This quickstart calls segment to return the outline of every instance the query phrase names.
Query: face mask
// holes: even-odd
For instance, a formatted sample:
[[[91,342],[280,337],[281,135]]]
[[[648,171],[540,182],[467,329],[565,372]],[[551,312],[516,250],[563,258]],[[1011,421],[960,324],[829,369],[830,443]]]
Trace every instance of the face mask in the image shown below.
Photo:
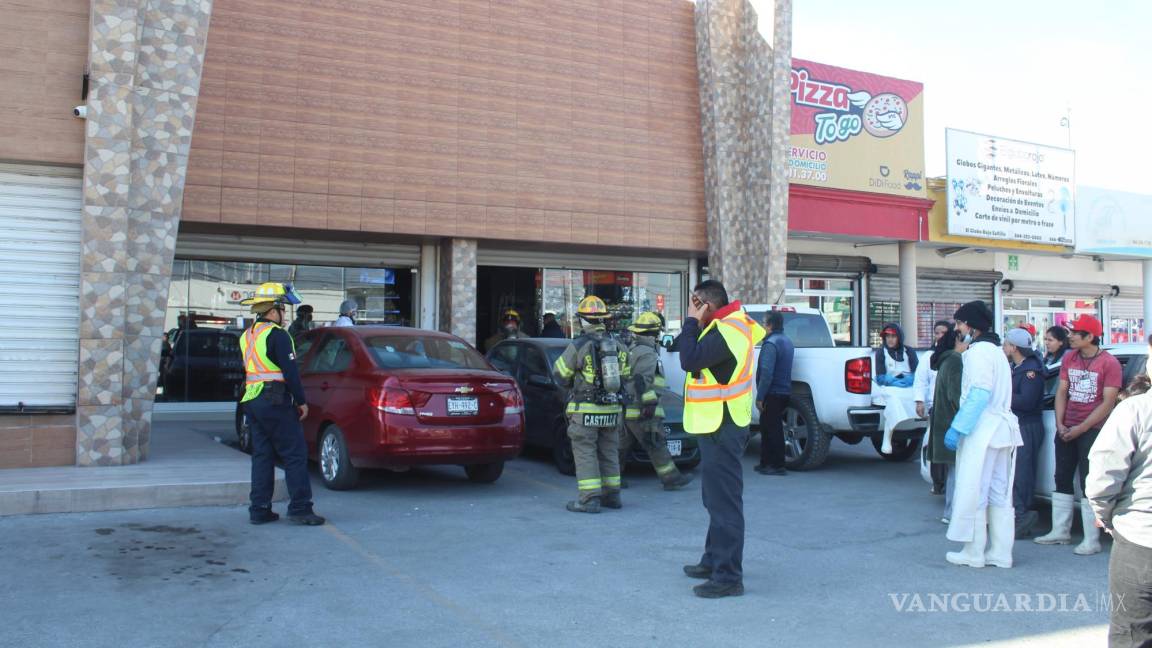
[[[517,326],[513,324],[504,326],[504,331],[509,335],[517,332]]]
[[[971,344],[972,340],[974,339],[972,333],[968,332],[963,339],[964,344]]]

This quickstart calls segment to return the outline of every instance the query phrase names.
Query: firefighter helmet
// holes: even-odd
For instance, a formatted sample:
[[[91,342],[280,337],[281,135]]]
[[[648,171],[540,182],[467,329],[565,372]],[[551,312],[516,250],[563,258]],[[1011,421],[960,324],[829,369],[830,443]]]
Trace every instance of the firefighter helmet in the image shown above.
[[[602,299],[594,295],[590,295],[583,298],[578,305],[577,314],[580,318],[587,320],[602,320],[607,319],[611,316],[605,303]]]
[[[514,309],[509,309],[504,312],[501,322],[505,322],[510,321],[514,321],[519,324],[521,321],[521,317],[518,311]]]
[[[275,282],[265,282],[258,287],[252,297],[242,300],[240,304],[253,306],[253,312],[258,312],[255,307],[266,304],[286,304],[297,305],[302,302],[290,284]]]
[[[642,312],[628,329],[634,333],[641,334],[649,334],[653,335],[658,334],[662,327],[662,321],[658,314],[651,312]]]

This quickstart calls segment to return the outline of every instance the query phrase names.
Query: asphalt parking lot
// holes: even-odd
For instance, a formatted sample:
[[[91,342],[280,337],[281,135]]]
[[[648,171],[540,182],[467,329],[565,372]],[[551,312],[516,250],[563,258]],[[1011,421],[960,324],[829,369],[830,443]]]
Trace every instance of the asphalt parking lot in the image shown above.
[[[0,596],[0,644],[27,646],[738,646],[820,646],[1103,645],[1107,615],[1100,598],[1107,590],[1107,555],[1076,557],[1070,548],[1017,543],[1016,568],[975,570],[946,564],[943,553],[954,548],[939,520],[942,499],[930,495],[914,463],[890,464],[879,459],[868,444],[852,447],[835,442],[827,466],[816,472],[769,478],[753,473],[754,447],[745,457],[747,540],[744,598],[698,600],[679,568],[698,559],[707,521],[696,482],[681,492],[663,492],[650,470],[629,471],[624,509],[593,516],[567,513],[563,503],[574,495],[574,480],[557,473],[543,453],[519,458],[494,485],[472,485],[456,467],[366,475],[358,491],[326,492],[314,475],[317,511],[332,521],[325,527],[249,526],[244,508],[194,508],[0,518],[0,570],[7,584]]]

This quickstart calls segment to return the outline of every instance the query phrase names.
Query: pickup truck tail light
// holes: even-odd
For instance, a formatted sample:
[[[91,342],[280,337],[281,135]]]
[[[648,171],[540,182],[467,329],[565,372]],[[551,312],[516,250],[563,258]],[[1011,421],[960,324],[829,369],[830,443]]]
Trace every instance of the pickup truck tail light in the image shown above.
[[[856,358],[846,362],[845,369],[845,387],[847,392],[855,394],[870,394],[872,389],[872,367],[870,358]]]
[[[415,415],[415,410],[410,395],[406,390],[394,387],[376,387],[368,390],[368,400],[375,408],[386,413],[405,415]]]

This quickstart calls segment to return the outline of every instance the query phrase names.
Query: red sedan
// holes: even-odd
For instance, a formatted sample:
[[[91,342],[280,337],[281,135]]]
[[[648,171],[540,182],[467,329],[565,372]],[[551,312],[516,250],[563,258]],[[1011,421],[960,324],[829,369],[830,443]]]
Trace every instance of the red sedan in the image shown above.
[[[514,380],[496,371],[478,352],[461,339],[445,333],[407,328],[362,326],[310,330],[296,347],[310,412],[303,425],[311,456],[317,460],[325,486],[338,490],[353,488],[360,469],[408,467],[413,465],[446,464],[462,465],[472,482],[493,483],[502,474],[504,462],[518,455],[523,444],[524,412],[522,396]]]

